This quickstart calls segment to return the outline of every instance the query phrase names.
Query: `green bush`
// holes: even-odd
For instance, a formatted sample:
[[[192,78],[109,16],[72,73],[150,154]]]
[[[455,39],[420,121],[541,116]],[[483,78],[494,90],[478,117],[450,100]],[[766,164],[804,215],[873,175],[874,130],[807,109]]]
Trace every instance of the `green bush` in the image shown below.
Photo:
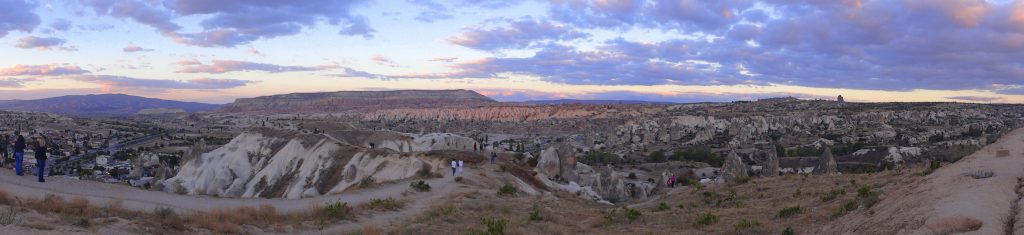
[[[529,213],[529,220],[532,221],[538,221],[542,219],[541,215],[541,211],[539,207],[535,205]]]
[[[782,209],[778,212],[778,218],[785,218],[793,216],[802,212],[802,208],[799,206],[789,206],[791,207],[786,207]]]
[[[666,204],[668,203],[661,202],[654,211],[664,211],[670,209],[670,207]]]
[[[395,199],[390,197],[384,199],[375,198],[370,200],[366,205],[366,207],[373,210],[392,211],[396,211],[404,207],[402,203]]]
[[[344,218],[350,216],[353,211],[351,207],[345,202],[335,202],[328,205],[322,209],[323,215],[328,218],[333,218],[337,219]]]
[[[669,160],[702,162],[707,163],[712,166],[719,167],[724,163],[724,159],[717,154],[712,152],[710,148],[704,147],[698,148],[692,148],[684,150],[677,150],[673,152],[672,156],[669,157]]]
[[[508,184],[505,185],[501,187],[500,187],[497,193],[500,196],[514,196],[517,192],[518,191],[516,187]]]
[[[626,208],[624,212],[624,214],[627,220],[632,223],[634,221],[642,217],[642,213],[638,210],[630,208]]]
[[[608,164],[616,164],[620,162],[621,158],[615,154],[602,151],[590,151],[585,154],[579,158],[579,162],[589,165]]]
[[[423,192],[427,192],[431,190],[431,186],[424,181],[420,180],[422,181],[418,181],[410,183],[410,187],[417,191]]]
[[[751,220],[743,219],[741,221],[734,225],[734,229],[737,230],[744,230],[760,226],[759,222],[755,220]]]
[[[941,161],[936,160],[932,160],[929,164],[928,169],[926,169],[923,173],[922,171],[922,175],[927,175],[933,172],[941,167]]]
[[[787,227],[783,230],[782,235],[795,235],[795,231],[794,229],[790,227]]]
[[[659,163],[666,162],[668,159],[663,150],[659,150],[649,154],[647,160],[648,162]]]
[[[870,187],[865,185],[857,189],[857,197],[860,198],[867,197],[873,194],[873,193]]]
[[[486,232],[481,234],[494,235],[501,235],[505,234],[505,228],[508,223],[508,221],[504,219],[500,219],[494,218],[496,219],[481,218],[482,222],[487,228]]]
[[[826,202],[831,201],[841,196],[846,194],[846,190],[844,189],[835,189],[825,193],[821,196],[821,201]]]
[[[710,213],[702,213],[700,214],[699,214],[694,222],[694,226],[697,227],[701,227],[714,224],[718,222],[719,218],[715,215]]]

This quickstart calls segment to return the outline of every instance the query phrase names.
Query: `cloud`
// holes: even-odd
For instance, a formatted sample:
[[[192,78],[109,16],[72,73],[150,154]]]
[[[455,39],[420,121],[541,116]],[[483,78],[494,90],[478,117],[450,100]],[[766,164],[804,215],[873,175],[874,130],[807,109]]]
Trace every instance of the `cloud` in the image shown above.
[[[393,61],[387,58],[382,55],[375,55],[370,58],[373,63],[380,65],[395,67],[397,67],[396,63]]]
[[[8,78],[6,79],[0,79],[0,87],[7,88],[20,88],[24,87],[24,83],[29,82],[35,81],[38,79],[30,78]]]
[[[470,28],[458,35],[447,39],[448,42],[467,47],[482,50],[515,49],[520,49],[528,47],[540,41],[556,41],[569,40],[586,37],[589,35],[576,30],[571,27],[556,24],[543,20],[535,20],[527,18],[523,18],[515,21],[511,21],[507,27],[492,28],[488,29],[484,28]]]
[[[0,68],[0,76],[56,76],[65,75],[86,74],[90,72],[77,66],[71,65],[45,64],[47,65],[16,65],[6,68]]]
[[[428,59],[428,61],[435,62],[445,62],[450,63],[455,61],[459,59],[456,57],[435,57],[433,58]]]
[[[181,42],[193,45],[209,47],[231,47],[260,39],[265,39],[298,34],[302,29],[315,26],[321,22],[340,27],[339,34],[344,35],[355,35],[371,38],[374,31],[365,17],[353,14],[352,8],[365,2],[360,0],[346,1],[323,0],[283,1],[246,1],[238,0],[218,1],[196,0],[169,0],[163,3],[167,8],[180,15],[185,16],[197,15],[210,16],[199,23],[203,30],[197,33],[181,33]]]
[[[0,8],[4,12],[0,14],[0,37],[5,37],[10,31],[20,31],[28,33],[32,32],[40,23],[40,16],[34,13],[34,9],[38,6],[36,2],[23,0],[9,0],[5,1],[0,1]]]
[[[68,51],[77,51],[77,48],[73,46],[63,46],[66,42],[64,39],[52,37],[44,37],[26,36],[21,38],[16,42],[14,46],[19,48],[26,49],[35,49],[43,51],[47,50],[58,49]]]
[[[97,15],[109,15],[114,17],[130,19],[141,24],[150,26],[156,29],[165,36],[173,36],[182,27],[173,22],[174,16],[171,12],[164,10],[157,5],[152,5],[153,1],[119,0],[79,0],[80,3],[92,8]]]
[[[66,31],[71,28],[71,23],[69,20],[62,18],[54,20],[50,25],[50,28],[57,31]]]
[[[338,65],[324,65],[311,67],[301,66],[284,66],[271,64],[250,62],[246,61],[224,60],[213,60],[211,64],[202,64],[195,60],[178,61],[178,65],[188,65],[175,72],[182,73],[222,73],[238,71],[261,71],[271,73],[306,71],[315,71],[340,68]]]
[[[262,56],[266,56],[266,55],[262,53],[258,50],[252,47],[250,47],[247,51],[249,54],[254,55]]]
[[[84,82],[97,84],[103,86],[105,90],[129,88],[169,89],[209,90],[226,89],[244,86],[255,81],[232,79],[225,79],[203,78],[182,81],[174,80],[152,79],[144,79],[120,76],[104,75],[73,75],[63,77],[69,79]]]
[[[127,53],[138,52],[146,52],[155,51],[152,49],[148,49],[133,45],[131,45],[124,48],[123,47],[123,52],[129,52]]]
[[[1006,99],[1003,97],[993,97],[973,96],[956,96],[952,97],[944,97],[948,99],[967,101],[980,102],[989,102],[1000,101]]]
[[[385,79],[389,79],[388,76],[367,72],[346,67],[340,67],[343,73],[337,74],[329,74],[325,76],[338,77],[361,77],[368,78]]]

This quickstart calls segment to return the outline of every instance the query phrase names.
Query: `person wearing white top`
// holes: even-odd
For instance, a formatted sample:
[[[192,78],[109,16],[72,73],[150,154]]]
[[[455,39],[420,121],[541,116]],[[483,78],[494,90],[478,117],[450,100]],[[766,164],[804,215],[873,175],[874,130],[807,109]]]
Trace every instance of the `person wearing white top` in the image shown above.
[[[463,167],[464,163],[463,160],[459,160],[458,163],[458,175],[462,175],[463,171]]]
[[[452,160],[451,165],[453,177],[454,176],[456,175],[457,163],[455,160]]]

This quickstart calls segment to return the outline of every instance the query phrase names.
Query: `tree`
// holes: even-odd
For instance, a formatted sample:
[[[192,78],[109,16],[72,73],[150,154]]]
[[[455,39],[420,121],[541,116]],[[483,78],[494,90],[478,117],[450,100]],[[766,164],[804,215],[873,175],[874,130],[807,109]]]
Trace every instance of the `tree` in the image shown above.
[[[657,163],[666,162],[667,158],[664,151],[662,150],[657,150],[648,155],[648,162],[652,162]]]

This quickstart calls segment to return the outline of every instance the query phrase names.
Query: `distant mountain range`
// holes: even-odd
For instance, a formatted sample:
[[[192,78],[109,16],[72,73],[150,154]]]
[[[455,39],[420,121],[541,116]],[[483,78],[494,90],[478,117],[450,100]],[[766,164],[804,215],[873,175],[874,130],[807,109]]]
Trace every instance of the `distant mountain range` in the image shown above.
[[[188,112],[214,111],[222,107],[222,105],[193,102],[187,102],[150,98],[121,94],[97,94],[93,95],[73,95],[31,100],[6,100],[0,101],[0,110],[12,110],[55,113],[78,116],[128,116],[147,109],[179,109]]]
[[[588,100],[566,99],[559,99],[557,100],[536,100],[517,102],[509,102],[512,103],[535,104],[540,105],[549,105],[572,104],[582,104],[597,105],[620,104],[675,104],[672,102],[660,102],[652,101],[630,100]]]
[[[396,108],[429,108],[452,107],[474,107],[500,103],[488,97],[471,90],[460,90],[405,90],[383,91],[349,91],[306,93],[297,93],[237,99],[232,103],[226,105],[221,111],[228,112],[286,113],[326,113],[359,110],[387,109]]]

